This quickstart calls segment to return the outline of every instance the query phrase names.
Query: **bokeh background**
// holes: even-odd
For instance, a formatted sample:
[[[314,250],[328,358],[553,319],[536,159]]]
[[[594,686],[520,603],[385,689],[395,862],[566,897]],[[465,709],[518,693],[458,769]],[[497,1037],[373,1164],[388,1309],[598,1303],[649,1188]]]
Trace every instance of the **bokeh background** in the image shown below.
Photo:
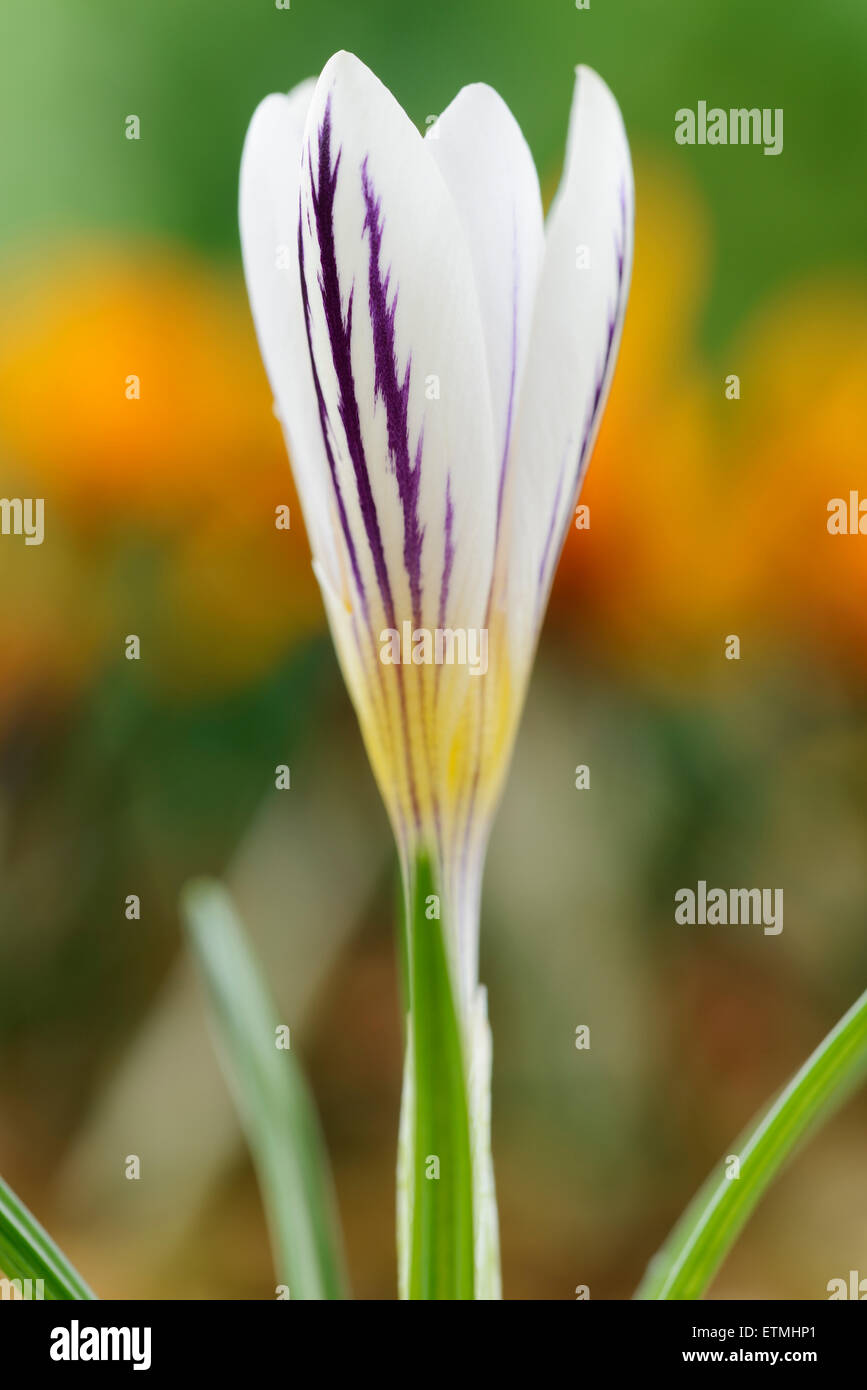
[[[466,81],[488,80],[509,102],[531,143],[547,198],[557,185],[576,61],[596,65],[620,99],[634,149],[638,242],[632,296],[614,390],[584,495],[592,526],[567,542],[487,874],[482,961],[495,1035],[494,1135],[507,1297],[624,1298],[707,1170],[867,983],[867,537],[829,537],[826,502],[867,486],[867,208],[863,193],[867,8],[840,0],[819,7],[787,0],[639,0],[522,2],[298,0],[282,12],[269,0],[44,0],[4,8],[0,25],[0,492],[46,498],[45,544],[0,537],[0,853],[0,1167],[104,1297],[273,1298],[274,1278],[256,1184],[212,1050],[202,998],[179,931],[178,890],[192,874],[215,873],[231,885],[314,1085],[332,1155],[354,1289],[360,1297],[394,1297],[393,1176],[401,1063],[391,842],[326,632],[298,508],[246,306],[236,230],[236,173],[245,127],[259,98],[317,72],[335,48],[352,48],[380,74],[421,128]],[[867,1269],[867,1098],[855,1098],[775,1185],[713,1286],[713,1297],[824,1298],[828,1279]],[[699,881],[785,889],[785,929],[675,927],[673,893]],[[675,145],[674,111],[707,104],[784,108],[784,152]],[[274,790],[275,764],[291,764],[292,791]],[[141,661],[124,660],[126,634],[141,636]],[[142,1180],[124,1180],[128,1153],[141,1155]],[[274,529],[278,504],[291,505],[292,531]],[[574,768],[590,765],[591,790],[575,791]],[[591,1025],[590,1052],[573,1047],[579,1023]],[[124,399],[128,374],[141,376],[141,401]],[[129,893],[141,895],[141,921],[124,918]],[[741,636],[740,662],[722,655],[730,633]],[[725,399],[727,374],[740,375],[741,400]],[[140,116],[141,140],[124,138],[127,115]]]

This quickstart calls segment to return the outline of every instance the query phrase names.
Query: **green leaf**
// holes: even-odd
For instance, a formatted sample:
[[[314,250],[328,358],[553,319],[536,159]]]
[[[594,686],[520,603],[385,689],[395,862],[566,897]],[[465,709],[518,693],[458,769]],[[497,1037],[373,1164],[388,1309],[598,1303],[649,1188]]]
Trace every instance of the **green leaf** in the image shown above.
[[[408,1241],[407,1290],[410,1300],[472,1300],[474,1296],[474,1264],[472,1170],[464,1056],[441,920],[426,917],[427,900],[437,892],[427,858],[419,859],[407,894],[406,951],[410,1009],[402,1142],[406,1170],[399,1181],[408,1213],[402,1225],[402,1237]]]
[[[701,1298],[765,1190],[797,1146],[838,1108],[867,1074],[867,990],[828,1035],[764,1113],[749,1127],[729,1151],[740,1159],[740,1177],[727,1178],[724,1159],[711,1174],[647,1269],[635,1297],[644,1300],[692,1300]]]
[[[186,886],[182,899],[186,928],[206,985],[220,1055],[250,1147],[266,1211],[278,1280],[288,1286],[291,1299],[324,1300],[346,1298],[342,1249],[328,1161],[313,1100],[294,1052],[277,1047],[279,1019],[259,966],[226,890],[216,882],[202,879]]]
[[[96,1296],[24,1204],[0,1177],[0,1267],[8,1279],[42,1280],[45,1300],[94,1300]]]

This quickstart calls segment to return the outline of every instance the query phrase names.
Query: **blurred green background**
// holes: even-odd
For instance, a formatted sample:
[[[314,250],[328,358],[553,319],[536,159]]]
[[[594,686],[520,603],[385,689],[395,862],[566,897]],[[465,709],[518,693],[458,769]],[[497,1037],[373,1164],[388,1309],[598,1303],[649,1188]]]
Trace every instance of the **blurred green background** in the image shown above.
[[[202,997],[179,936],[177,891],[195,873],[225,877],[255,938],[317,1094],[334,1163],[355,1294],[394,1297],[393,1176],[401,1064],[390,839],[325,629],[294,493],[246,307],[236,231],[237,168],[246,124],[260,97],[316,73],[336,48],[352,49],[378,73],[421,128],[467,81],[490,81],[510,104],[529,140],[548,199],[560,173],[575,62],[596,66],[620,100],[633,148],[637,190],[636,263],[620,366],[585,493],[592,526],[567,542],[487,875],[482,960],[495,1038],[494,1135],[507,1297],[625,1297],[708,1168],[862,989],[867,975],[867,538],[827,536],[827,500],[867,486],[867,207],[863,194],[867,12],[861,4],[693,3],[447,0],[428,6],[297,0],[284,12],[265,0],[43,0],[0,16],[0,492],[46,499],[45,545],[0,537],[0,844],[0,1171],[36,1210],[103,1297],[273,1297],[274,1282],[257,1190],[207,1033]],[[827,1281],[867,1267],[867,1099],[860,1097],[805,1151],[771,1193],[714,1285],[713,1296],[825,1298]],[[697,883],[784,888],[785,930],[675,927],[673,894]],[[674,111],[698,104],[784,108],[784,152],[675,145]],[[293,531],[274,531],[274,506],[292,505]],[[292,765],[292,791],[274,791],[275,764]],[[727,634],[741,636],[741,661],[723,660]],[[141,636],[141,661],[124,660],[126,634]],[[124,1158],[141,1156],[141,1181],[124,1180]],[[141,375],[141,401],[123,397],[128,374]],[[573,1047],[579,1023],[591,1025],[590,1052]],[[591,766],[590,791],[573,787],[579,763]],[[123,916],[131,893],[141,895],[141,921]],[[740,375],[741,399],[725,399],[727,374]],[[127,115],[140,116],[141,140],[124,138]]]

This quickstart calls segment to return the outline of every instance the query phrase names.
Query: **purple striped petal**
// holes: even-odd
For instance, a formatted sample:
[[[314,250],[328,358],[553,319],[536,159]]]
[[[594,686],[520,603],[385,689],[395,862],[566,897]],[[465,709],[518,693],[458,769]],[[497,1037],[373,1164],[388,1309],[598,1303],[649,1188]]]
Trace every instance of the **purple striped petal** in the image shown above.
[[[307,121],[300,196],[299,251],[310,355],[334,498],[358,602],[371,626],[437,625],[445,590],[448,622],[466,627],[480,624],[491,576],[496,503],[493,434],[484,343],[471,262],[452,200],[426,144],[387,91],[358,60],[341,53],[329,62],[318,83]]]
[[[514,662],[528,668],[556,565],[597,435],[614,370],[627,302],[632,256],[634,195],[629,147],[617,103],[601,79],[588,68],[578,68],[563,179],[548,220],[545,257],[539,281],[526,370],[522,380],[509,467],[511,527],[504,570]]]

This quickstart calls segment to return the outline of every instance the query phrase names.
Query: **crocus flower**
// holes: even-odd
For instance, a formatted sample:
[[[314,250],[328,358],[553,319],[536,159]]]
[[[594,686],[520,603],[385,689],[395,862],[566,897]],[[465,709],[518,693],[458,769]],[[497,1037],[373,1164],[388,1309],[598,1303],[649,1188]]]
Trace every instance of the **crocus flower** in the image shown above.
[[[240,214],[245,273],[259,342],[287,442],[335,646],[397,841],[410,907],[422,862],[426,867],[431,931],[441,931],[465,1075],[471,1153],[474,1244],[471,1297],[497,1296],[496,1219],[487,1131],[490,1047],[485,999],[477,978],[479,893],[488,834],[512,747],[552,579],[595,439],[614,369],[627,298],[632,255],[633,187],[628,144],[617,103],[591,69],[578,68],[563,180],[545,226],[535,165],[518,126],[497,92],[482,84],[465,87],[423,137],[390,93],[356,57],[338,52],[317,80],[263,100],[251,122],[242,160]],[[402,1174],[404,1247],[425,1185],[409,1158]],[[403,1122],[405,1148],[411,1153],[418,1062],[409,1052]],[[410,1288],[412,1252],[403,1249],[402,1292]]]

